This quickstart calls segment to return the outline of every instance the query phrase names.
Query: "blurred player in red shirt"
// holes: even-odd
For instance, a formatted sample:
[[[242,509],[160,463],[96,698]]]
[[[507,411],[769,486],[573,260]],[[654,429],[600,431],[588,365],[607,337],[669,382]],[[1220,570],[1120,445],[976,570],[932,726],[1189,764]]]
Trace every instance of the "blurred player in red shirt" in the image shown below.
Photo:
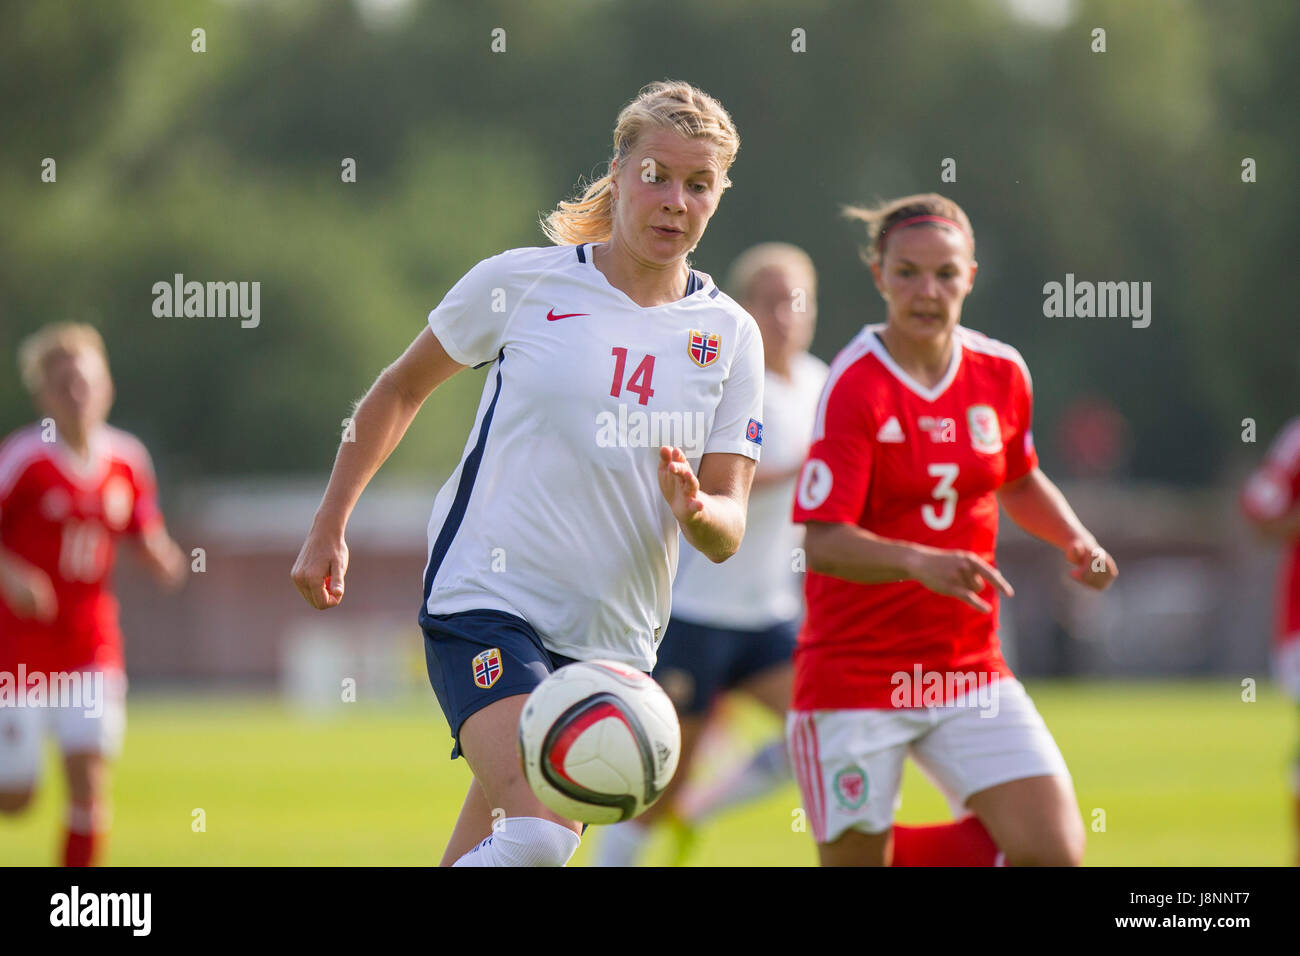
[[[1273,656],[1275,674],[1285,692],[1295,700],[1300,701],[1300,416],[1289,421],[1273,444],[1263,462],[1247,481],[1241,499],[1242,508],[1251,522],[1262,535],[1282,543],[1285,550],[1280,579],[1277,625]],[[1300,757],[1296,758],[1292,781],[1297,836],[1300,836]],[[1296,863],[1300,866],[1300,842],[1298,842]]]
[[[29,805],[39,776],[43,730],[50,730],[58,740],[64,757],[69,796],[63,863],[69,866],[91,865],[102,846],[110,815],[107,761],[119,752],[125,725],[125,681],[117,605],[109,582],[117,537],[134,538],[144,563],[165,587],[180,586],[186,573],[186,558],[167,532],[157,504],[153,471],[147,452],[137,439],[105,423],[114,393],[102,339],[92,326],[56,323],[37,332],[20,345],[18,366],[43,420],[13,433],[0,445],[0,812],[17,813]]]
[[[1036,709],[1001,657],[997,634],[998,591],[1013,592],[994,565],[999,503],[1023,529],[1062,550],[1080,583],[1103,590],[1117,575],[1116,566],[1038,467],[1031,434],[1032,394],[1029,373],[1017,350],[958,324],[977,270],[972,227],[958,204],[931,193],[895,200],[873,210],[849,209],[847,215],[867,222],[871,242],[866,256],[887,309],[886,323],[865,327],[833,361],[814,425],[813,443],[798,483],[793,518],[807,525],[807,614],[796,651],[794,701],[787,728],[791,757],[823,865],[993,864],[999,850],[1008,865],[1076,865],[1082,856],[1085,835],[1066,764]],[[950,801],[957,822],[929,828],[892,828],[904,758],[910,754]]]

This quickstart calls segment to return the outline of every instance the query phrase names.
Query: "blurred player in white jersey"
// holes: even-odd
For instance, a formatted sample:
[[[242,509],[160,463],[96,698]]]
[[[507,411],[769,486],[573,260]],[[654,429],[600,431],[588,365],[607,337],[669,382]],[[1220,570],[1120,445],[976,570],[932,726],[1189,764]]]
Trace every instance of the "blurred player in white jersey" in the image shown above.
[[[1261,534],[1282,544],[1285,550],[1280,579],[1277,612],[1277,627],[1273,653],[1275,673],[1285,692],[1295,700],[1300,701],[1300,416],[1287,423],[1260,466],[1250,477],[1244,489],[1241,504],[1248,518]],[[1296,833],[1300,837],[1300,755],[1291,771]],[[1300,838],[1296,849],[1296,864],[1300,865]]]
[[[636,866],[654,824],[672,815],[684,854],[695,827],[721,811],[762,796],[792,778],[783,733],[759,750],[743,767],[700,794],[683,794],[682,788],[715,704],[724,692],[741,689],[783,720],[792,694],[791,658],[802,611],[802,529],[789,520],[796,481],[810,442],[817,402],[827,375],[827,365],[808,353],[816,318],[816,273],[810,257],[796,246],[766,242],[742,253],[730,269],[726,287],[755,319],[762,334],[765,359],[763,461],[755,472],[744,543],[732,560],[716,566],[684,550],[674,583],[672,615],[654,674],[676,705],[682,729],[682,749],[676,776],[661,800],[635,820],[604,828],[596,862],[604,866]]]
[[[551,671],[575,660],[613,659],[650,673],[668,616],[680,536],[712,561],[725,561],[739,548],[762,429],[763,343],[751,317],[688,262],[723,194],[740,142],[731,118],[716,100],[688,84],[667,81],[649,85],[619,114],[608,173],[550,214],[542,227],[555,246],[510,250],[479,263],[449,291],[405,354],[381,374],[354,414],[356,440],[342,443],[328,488],[291,576],[307,602],[321,610],[341,602],[348,557],[343,531],[356,500],[434,388],[466,366],[492,365],[460,464],[433,503],[420,618],[429,676],[456,741],[451,756],[464,755],[475,777],[443,858],[444,866],[564,866],[576,850],[582,826],[545,808],[528,785],[517,758],[516,730],[525,698]]]

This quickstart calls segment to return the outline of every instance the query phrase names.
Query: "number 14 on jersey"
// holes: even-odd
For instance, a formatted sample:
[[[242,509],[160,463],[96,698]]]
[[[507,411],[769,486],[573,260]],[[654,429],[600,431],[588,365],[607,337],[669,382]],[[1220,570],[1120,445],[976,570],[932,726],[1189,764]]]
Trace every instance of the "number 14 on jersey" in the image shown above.
[[[645,406],[653,394],[652,381],[655,359],[654,355],[646,354],[624,385],[624,375],[627,363],[628,351],[625,347],[613,347],[612,356],[616,359],[610,396],[619,397],[623,389],[638,395],[638,403]]]

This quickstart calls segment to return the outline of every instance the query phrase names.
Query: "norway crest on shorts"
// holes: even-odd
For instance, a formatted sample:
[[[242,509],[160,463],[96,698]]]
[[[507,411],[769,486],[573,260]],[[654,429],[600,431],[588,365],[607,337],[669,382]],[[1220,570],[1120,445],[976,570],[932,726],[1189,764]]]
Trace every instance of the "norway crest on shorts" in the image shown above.
[[[492,687],[500,677],[503,669],[500,651],[496,648],[491,648],[475,656],[472,661],[472,666],[475,686],[485,689]]]
[[[708,367],[716,360],[720,353],[720,334],[691,329],[689,333],[689,341],[688,352],[693,362],[700,367]]]
[[[997,413],[991,406],[981,404],[968,407],[968,424],[971,436],[972,447],[978,452],[992,454],[1002,450],[1002,441]]]

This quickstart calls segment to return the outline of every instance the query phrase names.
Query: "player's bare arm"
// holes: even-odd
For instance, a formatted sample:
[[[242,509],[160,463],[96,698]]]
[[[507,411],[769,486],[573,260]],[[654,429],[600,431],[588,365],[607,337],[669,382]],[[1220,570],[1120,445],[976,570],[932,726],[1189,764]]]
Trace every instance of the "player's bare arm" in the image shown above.
[[[716,563],[724,561],[738,550],[744,534],[748,500],[756,462],[744,455],[721,453],[704,454],[700,462],[700,475],[696,477],[681,448],[662,446],[660,450],[659,479],[661,489],[688,543]]]
[[[1093,589],[1104,590],[1117,577],[1118,571],[1115,561],[1099,544],[1078,518],[1059,489],[1039,468],[1036,467],[1020,478],[1003,486],[998,491],[999,501],[1013,521],[1026,532],[1060,549],[1073,567],[1070,576]]]
[[[938,549],[910,542],[886,539],[849,523],[807,522],[805,544],[809,568],[816,572],[860,583],[885,583],[906,580],[915,580],[936,593],[956,598],[984,613],[991,611],[991,606],[979,596],[988,581],[1010,598],[1015,592],[997,569],[969,551]]]
[[[1246,484],[1242,502],[1243,512],[1258,535],[1273,541],[1286,541],[1300,536],[1300,500],[1294,501],[1288,508],[1286,504],[1290,497],[1290,476],[1267,462],[1251,474]]]
[[[452,360],[431,330],[424,328],[398,360],[383,371],[357,407],[353,417],[355,440],[341,443],[328,485],[310,531],[290,575],[301,594],[316,609],[336,607],[342,600],[348,553],[344,538],[347,521],[365,486],[399,443],[422,404],[433,390],[465,366]]]
[[[48,576],[43,572],[7,549],[0,547],[0,596],[17,617],[37,620],[46,623],[53,621],[57,615],[57,603],[53,586]]]
[[[1274,541],[1293,539],[1300,536],[1300,502],[1296,507],[1284,515],[1274,518],[1266,518],[1255,516],[1250,517],[1252,525],[1261,536]]]
[[[146,529],[135,543],[137,556],[159,584],[166,589],[173,590],[179,588],[186,580],[187,562],[185,554],[167,531],[165,525],[159,522]]]

